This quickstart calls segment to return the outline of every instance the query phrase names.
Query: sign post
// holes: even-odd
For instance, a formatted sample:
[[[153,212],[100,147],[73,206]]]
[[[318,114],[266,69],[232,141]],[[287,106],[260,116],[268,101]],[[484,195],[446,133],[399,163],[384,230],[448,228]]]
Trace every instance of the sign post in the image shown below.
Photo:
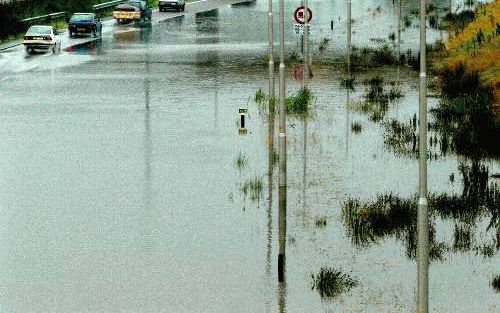
[[[304,85],[307,86],[309,78],[309,68],[310,60],[308,60],[309,56],[309,43],[310,25],[313,15],[312,10],[308,7],[307,0],[304,2],[304,6],[297,7],[294,13],[294,18],[296,22],[294,26],[294,30],[296,35],[303,35],[302,45],[303,43],[303,57],[305,74],[304,81]]]
[[[294,13],[294,18],[296,22],[300,24],[304,24],[305,23],[306,13],[305,15],[306,8],[303,6],[301,6],[297,8]],[[310,23],[312,19],[312,12],[310,8],[307,8],[308,16],[308,21],[306,22]]]

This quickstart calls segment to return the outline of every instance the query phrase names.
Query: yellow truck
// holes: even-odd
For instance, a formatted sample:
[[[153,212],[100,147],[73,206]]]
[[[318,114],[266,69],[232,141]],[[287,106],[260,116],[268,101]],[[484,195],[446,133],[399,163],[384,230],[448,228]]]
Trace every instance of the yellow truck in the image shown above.
[[[142,21],[151,20],[152,16],[152,8],[148,5],[147,1],[139,0],[132,0],[116,6],[113,12],[113,18],[117,20],[120,23],[124,23],[134,21]]]

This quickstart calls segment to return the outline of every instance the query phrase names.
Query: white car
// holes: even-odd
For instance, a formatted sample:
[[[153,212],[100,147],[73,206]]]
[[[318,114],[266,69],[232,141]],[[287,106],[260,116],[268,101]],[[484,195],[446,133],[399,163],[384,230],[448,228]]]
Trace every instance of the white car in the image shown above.
[[[61,50],[61,39],[56,30],[51,26],[45,26],[37,25],[30,27],[24,37],[23,43],[26,49],[27,53],[31,53],[35,50],[47,50],[51,49],[54,53]]]

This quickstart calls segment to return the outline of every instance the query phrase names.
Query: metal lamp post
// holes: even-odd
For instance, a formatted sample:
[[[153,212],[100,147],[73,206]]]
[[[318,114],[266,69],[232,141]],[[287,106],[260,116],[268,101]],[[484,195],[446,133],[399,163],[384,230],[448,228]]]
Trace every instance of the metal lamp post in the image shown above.
[[[273,24],[273,1],[269,0],[268,17],[268,43],[269,47],[268,48],[269,70],[269,103],[270,107],[275,99],[274,98],[275,91],[274,93],[274,47]]]
[[[280,59],[279,72],[280,76],[279,95],[279,102],[280,106],[279,115],[279,214],[278,218],[279,222],[279,243],[278,266],[278,282],[285,282],[285,256],[286,234],[286,118],[285,95],[285,63],[284,46],[285,42],[284,37],[284,0],[280,0],[280,12],[279,16],[280,24]]]
[[[428,313],[428,278],[429,256],[429,238],[428,215],[427,186],[427,98],[426,75],[426,0],[421,0],[420,5],[420,79],[419,102],[419,115],[420,119],[419,128],[419,196],[418,205],[417,228],[418,235],[417,254],[418,288],[417,313]]]

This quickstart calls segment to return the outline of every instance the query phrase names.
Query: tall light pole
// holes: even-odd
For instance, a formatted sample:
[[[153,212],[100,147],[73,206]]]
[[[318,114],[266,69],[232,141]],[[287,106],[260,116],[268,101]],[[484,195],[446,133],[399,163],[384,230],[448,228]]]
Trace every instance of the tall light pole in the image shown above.
[[[268,13],[268,48],[269,70],[269,106],[271,107],[275,101],[274,82],[274,47],[273,24],[273,0],[268,0],[269,4]]]
[[[417,249],[418,293],[417,313],[428,313],[428,278],[429,256],[429,240],[428,217],[427,184],[427,98],[426,75],[426,0],[421,0],[420,5],[420,79],[419,102],[419,115],[420,119],[419,128],[419,194],[417,224],[418,240]]]
[[[271,259],[272,237],[272,214],[273,192],[273,166],[274,154],[275,110],[275,106],[276,100],[274,88],[274,57],[273,16],[273,0],[268,0],[269,4],[268,19],[269,58],[269,84],[268,131],[268,206],[268,221],[267,240],[268,238],[267,247],[267,261],[269,268],[266,267],[266,272],[271,272]]]
[[[279,97],[280,108],[279,113],[279,214],[278,218],[279,222],[279,243],[278,266],[278,282],[285,282],[285,257],[286,235],[286,118],[285,95],[285,61],[284,46],[285,42],[284,37],[284,0],[279,0],[280,12],[279,16],[280,24],[280,59],[279,72],[280,76]]]

